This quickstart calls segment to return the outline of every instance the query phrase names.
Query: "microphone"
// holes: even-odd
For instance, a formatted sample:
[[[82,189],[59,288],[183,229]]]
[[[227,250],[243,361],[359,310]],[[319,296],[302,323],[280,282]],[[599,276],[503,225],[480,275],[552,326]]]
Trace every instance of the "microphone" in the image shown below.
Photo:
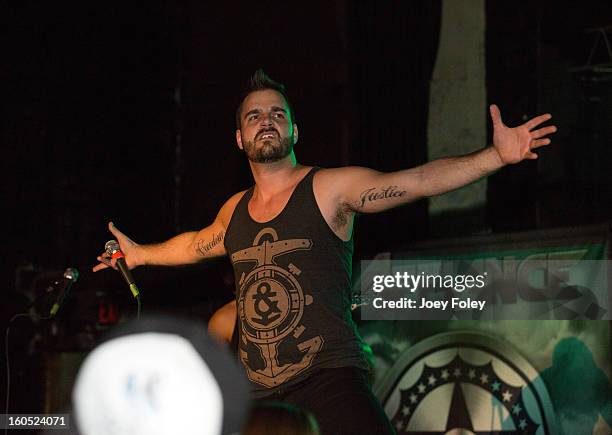
[[[105,245],[105,252],[113,259],[117,259],[116,263],[123,277],[127,283],[134,297],[137,298],[139,295],[139,290],[131,273],[126,263],[124,255],[120,248],[119,243],[115,240],[109,240]]]
[[[58,294],[56,301],[52,306],[50,310],[50,317],[54,317],[57,313],[63,304],[69,293],[73,284],[78,280],[79,274],[78,270],[75,268],[67,268],[64,273],[62,279],[54,282],[53,287],[58,286],[59,289]]]

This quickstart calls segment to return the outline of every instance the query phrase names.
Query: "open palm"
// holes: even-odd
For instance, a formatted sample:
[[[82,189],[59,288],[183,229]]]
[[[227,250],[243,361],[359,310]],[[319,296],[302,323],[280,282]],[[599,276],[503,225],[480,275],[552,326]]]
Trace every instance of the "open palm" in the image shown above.
[[[499,109],[496,105],[490,105],[490,112],[494,127],[493,139],[493,144],[498,153],[501,160],[504,164],[510,164],[517,163],[525,159],[537,159],[537,155],[532,151],[539,147],[550,144],[550,139],[544,137],[557,131],[557,127],[553,125],[534,130],[538,126],[551,118],[550,114],[541,115],[534,118],[517,127],[511,128],[507,126],[503,123]]]

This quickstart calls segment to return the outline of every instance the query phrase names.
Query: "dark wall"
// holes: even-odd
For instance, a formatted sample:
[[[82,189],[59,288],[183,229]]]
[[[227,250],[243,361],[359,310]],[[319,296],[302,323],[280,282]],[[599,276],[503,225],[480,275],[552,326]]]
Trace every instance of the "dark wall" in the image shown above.
[[[541,0],[510,2],[487,1],[486,67],[488,100],[504,108],[504,122],[509,125],[517,125],[538,114],[549,112],[558,128],[550,146],[539,151],[539,159],[503,169],[489,178],[487,213],[489,224],[494,232],[602,223],[612,218],[612,178],[608,175],[612,164],[612,88],[611,59],[606,50],[604,40],[595,41],[601,33],[586,30],[612,25],[612,3],[593,0],[582,2]],[[586,65],[590,52],[595,48],[591,65],[607,63],[607,72],[594,72],[593,68],[578,68]],[[607,28],[608,41],[612,40],[612,32]],[[489,141],[493,135],[489,127]]]

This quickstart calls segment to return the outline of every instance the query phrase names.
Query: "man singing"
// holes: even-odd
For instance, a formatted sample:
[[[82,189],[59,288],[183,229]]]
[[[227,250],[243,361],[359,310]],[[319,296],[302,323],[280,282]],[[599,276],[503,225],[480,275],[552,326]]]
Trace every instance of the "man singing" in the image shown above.
[[[381,212],[422,198],[445,193],[475,181],[509,164],[538,157],[533,150],[551,142],[546,136],[556,131],[555,126],[537,127],[552,117],[548,114],[539,116],[516,128],[510,128],[503,124],[498,107],[492,105],[490,109],[494,130],[493,146],[464,156],[440,159],[415,168],[388,173],[360,167],[325,169],[303,166],[296,162],[294,147],[298,139],[298,127],[283,85],[274,81],[259,69],[252,78],[250,86],[236,112],[236,143],[247,156],[255,182],[254,187],[229,197],[212,224],[199,231],[180,234],[163,243],[142,245],[135,243],[110,223],[109,229],[119,242],[130,268],[145,265],[184,265],[223,255],[229,255],[235,272],[239,343],[238,353],[252,387],[253,398],[290,402],[306,409],[316,416],[323,434],[385,434],[394,432],[366,381],[365,372],[368,367],[356,327],[350,315],[353,242],[352,231],[355,214]],[[103,253],[93,271],[116,265]]]

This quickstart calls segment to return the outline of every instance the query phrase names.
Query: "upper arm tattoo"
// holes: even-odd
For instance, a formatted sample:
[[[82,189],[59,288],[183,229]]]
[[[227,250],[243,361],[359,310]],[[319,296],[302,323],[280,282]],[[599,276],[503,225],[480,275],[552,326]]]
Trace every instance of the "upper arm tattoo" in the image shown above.
[[[196,252],[202,256],[207,256],[213,248],[223,241],[225,233],[222,231],[216,234],[214,232],[213,235],[212,240],[208,241],[201,239],[197,240]]]
[[[389,186],[380,188],[376,187],[369,188],[361,192],[359,200],[359,207],[364,207],[368,203],[380,200],[403,197],[408,193],[404,190],[398,190],[398,186]]]

